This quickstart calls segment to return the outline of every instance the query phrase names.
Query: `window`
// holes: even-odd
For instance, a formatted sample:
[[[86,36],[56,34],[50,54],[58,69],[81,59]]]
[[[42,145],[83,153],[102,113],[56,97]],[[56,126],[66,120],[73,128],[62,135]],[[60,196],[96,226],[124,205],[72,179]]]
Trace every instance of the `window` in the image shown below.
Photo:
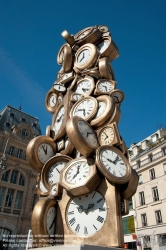
[[[11,146],[10,146],[8,155],[9,154],[10,155],[14,155],[14,151],[15,147]]]
[[[166,148],[163,148],[163,154],[166,155]]]
[[[16,184],[17,182],[18,171],[13,170],[12,173],[10,180],[10,183]]]
[[[18,149],[17,156],[19,158],[21,158],[22,152],[22,150],[20,149]]]
[[[156,221],[157,225],[158,224],[162,223],[162,219],[161,212],[162,211],[159,210],[155,211]]]
[[[142,180],[142,174],[139,175],[139,179],[138,183],[139,185],[143,183]]]
[[[145,205],[145,201],[144,192],[143,191],[139,193],[140,206],[141,205]]]
[[[155,172],[154,168],[152,169],[150,169],[149,172],[150,178],[151,180],[155,179]]]
[[[161,246],[166,245],[166,234],[159,234],[161,235],[156,235],[158,236],[158,240],[159,246]]]
[[[19,185],[24,186],[25,184],[24,179],[22,175],[23,174],[20,174],[19,183]]]
[[[129,210],[132,210],[133,208],[133,206],[132,197],[129,201]]]
[[[21,208],[22,199],[23,197],[23,192],[21,191],[17,191],[16,197],[15,200],[14,208],[19,209]]]
[[[22,136],[28,136],[28,133],[26,129],[21,129],[20,132],[21,135],[22,133]]]
[[[163,164],[164,172],[166,175],[166,163]]]
[[[2,176],[1,180],[4,181],[8,182],[8,181],[10,170],[9,170],[5,172]]]
[[[12,189],[8,189],[8,190],[5,202],[5,206],[7,207],[11,207],[14,193],[14,190]]]
[[[149,157],[149,162],[152,162],[153,158],[152,154],[151,154],[147,157]]]
[[[153,187],[152,189],[153,201],[158,201],[159,200],[158,189],[157,187]]]
[[[141,166],[140,161],[137,161],[137,168],[140,168]]]
[[[0,187],[0,206],[2,206],[2,204],[4,197],[6,188],[4,187]]]
[[[145,213],[143,214],[141,214],[142,225],[143,227],[147,226],[147,218]]]
[[[149,235],[145,235],[147,236],[143,236],[143,241],[144,247],[150,247],[150,240],[151,240]]]

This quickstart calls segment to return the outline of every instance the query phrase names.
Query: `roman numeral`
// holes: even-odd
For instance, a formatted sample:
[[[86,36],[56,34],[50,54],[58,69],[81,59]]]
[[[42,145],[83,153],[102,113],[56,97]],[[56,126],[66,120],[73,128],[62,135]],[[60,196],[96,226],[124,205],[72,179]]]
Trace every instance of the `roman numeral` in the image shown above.
[[[93,223],[93,226],[96,230],[97,232],[97,229],[95,225]]]
[[[60,172],[56,167],[56,171],[60,174]]]
[[[92,197],[93,199],[96,193],[95,191]]]
[[[69,222],[71,226],[76,222],[75,218],[76,217],[72,218]]]
[[[84,234],[87,235],[88,233],[87,227],[84,227]]]
[[[101,223],[103,223],[104,219],[103,217],[99,216],[97,217],[97,221],[99,221]]]
[[[68,211],[68,215],[74,214],[74,211],[70,211],[69,213]]]
[[[97,202],[98,203],[102,201],[103,199],[104,198],[100,198]]]
[[[75,232],[79,232],[80,228],[80,224],[77,224],[76,229],[75,227]]]

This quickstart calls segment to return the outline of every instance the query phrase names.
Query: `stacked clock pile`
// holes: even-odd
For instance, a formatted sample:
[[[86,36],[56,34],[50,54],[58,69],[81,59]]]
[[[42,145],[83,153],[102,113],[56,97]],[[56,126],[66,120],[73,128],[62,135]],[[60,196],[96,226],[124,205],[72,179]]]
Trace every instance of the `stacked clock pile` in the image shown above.
[[[46,107],[49,112],[53,114],[52,119],[52,125],[46,127],[46,136],[39,136],[33,139],[29,144],[27,148],[27,158],[30,164],[39,174],[37,187],[40,198],[34,209],[32,217],[32,231],[34,236],[40,234],[56,240],[55,235],[61,235],[64,244],[71,244],[75,238],[80,243],[95,245],[123,247],[123,237],[121,216],[128,213],[128,201],[136,191],[138,177],[135,171],[131,169],[128,160],[127,149],[118,129],[118,124],[120,120],[120,105],[124,98],[124,92],[116,88],[117,85],[112,67],[110,63],[119,55],[117,46],[112,39],[108,27],[104,26],[95,26],[83,29],[75,35],[70,35],[67,31],[61,32],[66,42],[59,50],[57,58],[57,62],[61,67],[56,80],[46,96]]]

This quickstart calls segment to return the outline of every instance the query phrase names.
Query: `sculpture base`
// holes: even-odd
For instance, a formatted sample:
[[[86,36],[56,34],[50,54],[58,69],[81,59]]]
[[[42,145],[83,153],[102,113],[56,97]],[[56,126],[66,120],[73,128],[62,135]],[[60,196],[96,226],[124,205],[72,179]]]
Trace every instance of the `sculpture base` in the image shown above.
[[[117,249],[121,250],[124,250],[124,248],[108,247],[99,246],[93,245],[65,245],[61,246],[51,246],[49,247],[35,248],[29,250],[119,250]]]

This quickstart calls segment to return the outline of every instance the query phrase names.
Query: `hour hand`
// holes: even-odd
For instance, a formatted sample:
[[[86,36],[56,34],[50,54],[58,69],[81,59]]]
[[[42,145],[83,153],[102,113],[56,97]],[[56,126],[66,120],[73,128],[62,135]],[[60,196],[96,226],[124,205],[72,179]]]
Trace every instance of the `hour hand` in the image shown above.
[[[79,213],[82,213],[84,210],[82,206],[78,206],[80,207],[77,207]]]
[[[106,158],[108,161],[114,164],[115,164],[114,161],[113,161],[108,158]]]

